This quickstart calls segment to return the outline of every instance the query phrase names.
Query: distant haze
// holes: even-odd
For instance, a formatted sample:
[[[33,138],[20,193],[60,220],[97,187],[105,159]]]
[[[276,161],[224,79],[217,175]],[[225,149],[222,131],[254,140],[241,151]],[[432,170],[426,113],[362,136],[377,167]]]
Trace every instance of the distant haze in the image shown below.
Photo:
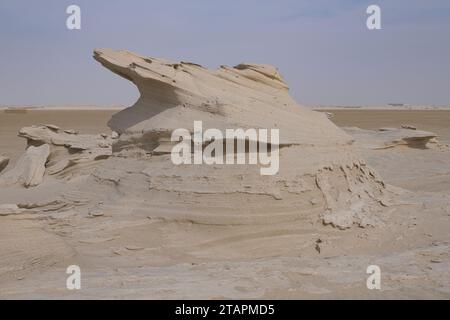
[[[93,49],[99,47],[130,50],[144,55],[196,62],[213,69],[223,64],[232,66],[242,62],[268,63],[277,66],[290,87],[291,93],[300,104],[315,105],[377,105],[391,103],[402,103],[420,105],[450,105],[450,0],[402,0],[390,1],[338,0],[334,1],[264,0],[233,1],[193,0],[144,1],[134,0],[42,0],[38,1],[2,0],[0,4],[0,105],[131,105],[138,96],[137,90],[129,81],[122,79],[99,65],[92,57]],[[382,30],[369,31],[366,27],[366,8],[371,4],[378,4],[382,10]],[[66,7],[72,4],[80,5],[82,12],[82,30],[67,30],[66,25]]]

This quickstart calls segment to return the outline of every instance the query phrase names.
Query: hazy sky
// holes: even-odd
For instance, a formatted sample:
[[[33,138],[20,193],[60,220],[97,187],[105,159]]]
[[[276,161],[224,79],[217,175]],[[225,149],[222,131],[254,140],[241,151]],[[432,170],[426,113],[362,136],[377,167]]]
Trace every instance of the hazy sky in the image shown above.
[[[144,55],[197,62],[213,69],[222,64],[235,65],[241,62],[269,63],[277,66],[291,88],[291,93],[299,103],[311,105],[370,105],[397,102],[415,104],[450,105],[450,0],[370,0],[304,0],[235,0],[166,0],[162,1],[142,0],[39,0],[0,0],[0,105],[131,105],[139,94],[132,84],[100,66],[92,57],[92,50],[97,47],[128,49]],[[382,30],[369,31],[366,27],[366,7],[371,4],[378,4],[382,10]],[[71,4],[80,5],[82,12],[82,30],[69,31],[66,27],[66,7]]]

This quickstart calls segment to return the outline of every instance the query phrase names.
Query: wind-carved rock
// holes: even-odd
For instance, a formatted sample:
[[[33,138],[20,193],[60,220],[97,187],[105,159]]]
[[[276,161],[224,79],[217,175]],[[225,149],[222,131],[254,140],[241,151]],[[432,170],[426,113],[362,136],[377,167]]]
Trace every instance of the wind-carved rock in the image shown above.
[[[280,130],[280,145],[311,145],[322,147],[329,145],[348,145],[352,139],[327,120],[325,115],[298,106],[288,93],[288,87],[277,70],[270,65],[242,64],[232,67],[222,66],[217,70],[209,70],[197,64],[186,62],[175,63],[162,59],[143,57],[127,51],[115,51],[108,49],[99,49],[94,51],[94,58],[111,71],[134,83],[140,91],[141,97],[133,106],[115,114],[108,123],[112,130],[121,133],[122,146],[128,143],[135,146],[139,144],[150,151],[157,147],[159,139],[166,140],[172,131],[178,128],[186,128],[192,132],[194,120],[202,121],[204,128],[215,128],[223,131],[230,128],[261,128],[270,129],[275,128]]]
[[[121,136],[113,146],[113,152],[121,153],[122,157],[108,160],[95,174],[96,182],[111,184],[126,197],[140,200],[126,204],[135,212],[142,212],[150,217],[219,225],[248,224],[262,224],[302,220],[312,222],[320,221],[341,228],[347,228],[355,224],[363,226],[378,224],[376,212],[381,209],[381,199],[386,196],[384,184],[380,177],[362,161],[355,151],[352,138],[332,123],[325,114],[301,107],[290,97],[287,84],[273,66],[253,64],[240,64],[234,67],[221,66],[218,70],[210,70],[197,64],[186,62],[172,62],[162,59],[145,57],[126,51],[116,51],[109,49],[96,49],[93,57],[111,71],[134,83],[142,95],[134,105],[112,116],[107,125]],[[192,133],[194,121],[203,121],[203,129],[214,128],[222,131],[226,129],[249,128],[280,129],[280,166],[276,176],[260,176],[258,166],[246,165],[175,165],[171,162],[168,143],[173,129],[186,128]],[[132,161],[134,153],[122,153],[131,149],[154,155],[139,163],[139,173],[131,174],[124,169]]]
[[[383,207],[388,205],[386,188],[378,174],[368,166],[355,151],[352,137],[334,125],[324,114],[301,107],[289,96],[288,86],[275,68],[267,65],[241,64],[234,67],[221,66],[218,70],[209,70],[197,64],[186,62],[175,63],[161,59],[143,57],[126,51],[95,50],[94,57],[110,70],[136,84],[142,96],[134,105],[113,115],[108,124],[113,131],[112,135],[84,135],[52,125],[25,127],[18,134],[29,142],[27,151],[16,167],[0,176],[0,184],[21,182],[27,187],[36,185],[47,179],[58,179],[71,181],[58,190],[59,196],[32,210],[78,207],[77,210],[88,212],[106,212],[110,215],[130,213],[156,219],[215,225],[265,225],[298,223],[302,225],[329,224],[339,228],[348,228],[354,225],[365,226],[378,225]],[[203,130],[214,128],[224,132],[228,129],[278,129],[280,137],[277,147],[278,169],[275,175],[261,175],[262,164],[173,164],[171,157],[171,135],[174,130],[182,128],[193,134],[194,121],[202,121]],[[4,214],[30,210],[27,206],[7,207]],[[257,136],[257,142],[271,143]]]
[[[19,137],[27,138],[27,148],[25,153],[18,161],[14,168],[4,173],[0,176],[0,186],[8,186],[17,184],[22,185],[28,188],[41,184],[44,180],[46,175],[63,174],[66,169],[78,169],[83,166],[99,160],[107,159],[112,153],[112,142],[114,139],[110,136],[79,134],[73,130],[60,130],[57,126],[51,125],[46,125],[42,126],[23,127],[18,133]],[[8,163],[7,159],[0,158],[0,170]]]
[[[29,146],[24,154],[18,161],[15,167],[0,176],[0,186],[20,184],[26,187],[31,187],[39,185],[42,182],[45,171],[45,164],[50,153],[50,148],[48,144],[43,144],[37,147],[33,146]]]
[[[61,131],[58,127],[49,125],[43,126],[35,126],[22,128],[19,132],[19,136],[27,139],[29,145],[38,145],[45,143],[51,146],[51,153],[47,167],[47,174],[57,174],[68,168],[78,164],[84,164],[99,160],[108,158],[112,153],[112,144],[113,138],[106,135],[101,135],[79,134],[73,130],[67,130]]]

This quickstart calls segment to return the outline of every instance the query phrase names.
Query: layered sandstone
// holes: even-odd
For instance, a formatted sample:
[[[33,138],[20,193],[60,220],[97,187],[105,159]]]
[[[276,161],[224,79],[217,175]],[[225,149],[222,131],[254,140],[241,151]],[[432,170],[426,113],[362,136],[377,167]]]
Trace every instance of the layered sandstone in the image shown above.
[[[113,147],[114,151],[125,155],[124,150],[140,150],[149,155],[142,167],[141,176],[132,178],[119,170],[107,170],[116,177],[118,188],[134,200],[135,209],[159,218],[192,221],[208,224],[240,224],[269,223],[319,218],[325,223],[345,228],[354,224],[365,225],[376,223],[370,213],[376,211],[384,192],[384,184],[378,176],[354,151],[352,138],[333,124],[325,115],[299,106],[290,96],[287,85],[277,70],[273,66],[253,64],[240,64],[234,67],[221,66],[218,70],[210,70],[197,64],[186,62],[171,62],[166,60],[141,56],[127,51],[116,51],[108,49],[99,49],[94,51],[94,58],[111,71],[134,83],[142,95],[133,106],[114,115],[108,124],[114,130],[122,134]],[[259,174],[258,166],[244,165],[173,165],[169,154],[156,152],[161,145],[169,140],[171,132],[179,128],[186,128],[193,134],[193,121],[202,121],[204,128],[216,128],[220,130],[244,128],[280,129],[280,169],[277,175],[265,177]],[[104,167],[98,172],[99,176],[108,168]],[[136,184],[135,178],[139,180],[142,185]]]

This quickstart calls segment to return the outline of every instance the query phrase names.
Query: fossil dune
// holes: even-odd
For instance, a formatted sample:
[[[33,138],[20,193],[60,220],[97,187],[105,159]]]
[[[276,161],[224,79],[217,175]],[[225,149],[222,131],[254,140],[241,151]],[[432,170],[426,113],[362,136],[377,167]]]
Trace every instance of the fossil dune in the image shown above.
[[[125,206],[129,211],[147,215],[152,218],[215,225],[247,225],[292,222],[317,221],[343,229],[355,226],[377,225],[384,200],[390,196],[381,178],[356,152],[352,137],[334,125],[324,114],[301,107],[289,96],[287,84],[275,68],[267,65],[241,64],[234,67],[221,66],[218,70],[209,70],[197,64],[185,62],[175,63],[160,59],[143,57],[124,50],[96,49],[93,57],[111,71],[134,83],[142,94],[136,104],[112,116],[108,124],[114,130],[112,135],[85,135],[51,125],[27,127],[20,129],[19,136],[28,140],[28,150],[16,166],[0,177],[0,185],[21,184],[26,187],[37,186],[47,179],[51,182],[67,181],[70,190],[87,194],[86,210],[111,210]],[[243,165],[174,165],[170,158],[170,133],[179,128],[187,128],[192,134],[194,121],[203,121],[203,127],[222,130],[242,128],[279,129],[279,173],[273,176],[261,176],[257,166]],[[103,188],[106,201],[94,206],[93,190]],[[64,187],[60,190],[63,199],[56,199],[70,208],[75,204],[64,200]],[[239,211],[235,207],[236,202],[240,204]],[[84,207],[77,203],[78,211]]]
[[[125,150],[129,154],[131,150],[152,153],[162,143],[168,140],[172,131],[178,128],[186,128],[192,132],[193,121],[202,120],[204,128],[216,128],[220,130],[239,128],[249,128],[280,129],[280,173],[273,177],[260,177],[255,168],[243,166],[174,166],[167,155],[153,155],[148,161],[143,172],[152,185],[146,197],[152,205],[144,205],[150,213],[154,205],[165,210],[161,218],[185,219],[208,224],[272,223],[279,221],[295,221],[304,217],[320,216],[323,221],[345,229],[355,224],[363,225],[375,223],[369,211],[374,212],[381,198],[386,196],[383,183],[376,173],[368,167],[353,149],[352,138],[336,126],[323,114],[301,107],[289,96],[287,84],[275,68],[267,65],[241,64],[234,67],[221,66],[218,70],[209,70],[197,64],[185,62],[175,63],[165,60],[140,56],[127,51],[115,51],[108,49],[96,49],[93,57],[111,71],[134,83],[142,94],[135,105],[114,115],[108,124],[110,128],[122,134],[113,148],[119,152]],[[238,213],[231,204],[244,200]],[[195,195],[200,201],[185,208]],[[170,200],[171,206],[167,206],[167,196]]]

